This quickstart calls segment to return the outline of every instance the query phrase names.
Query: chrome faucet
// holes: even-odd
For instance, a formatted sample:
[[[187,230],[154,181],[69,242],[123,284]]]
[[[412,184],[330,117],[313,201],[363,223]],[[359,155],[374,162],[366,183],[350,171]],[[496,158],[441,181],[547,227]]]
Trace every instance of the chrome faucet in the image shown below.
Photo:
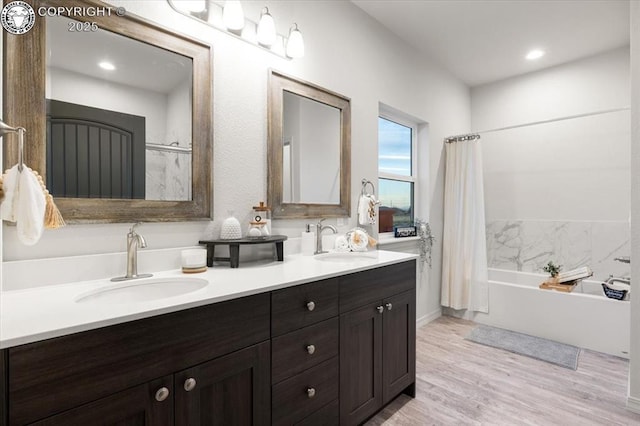
[[[332,225],[323,225],[322,222],[326,219],[320,219],[317,224],[310,224],[310,226],[315,226],[316,230],[316,249],[314,253],[315,254],[327,253],[323,250],[322,243],[322,232],[326,229],[331,229],[334,234],[338,234],[338,230]]]
[[[137,274],[137,248],[146,248],[147,246],[146,242],[143,236],[135,232],[135,227],[141,225],[140,221],[132,226],[127,234],[127,261],[126,276],[113,278],[110,281],[122,281],[149,277],[153,274]]]

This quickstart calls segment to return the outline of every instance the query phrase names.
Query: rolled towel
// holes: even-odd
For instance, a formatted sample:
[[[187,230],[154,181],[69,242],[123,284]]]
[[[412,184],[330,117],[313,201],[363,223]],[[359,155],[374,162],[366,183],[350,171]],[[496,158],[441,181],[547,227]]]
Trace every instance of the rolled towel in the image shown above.
[[[369,245],[368,237],[367,233],[359,229],[355,229],[350,235],[349,246],[352,251],[367,251],[368,243]]]
[[[336,237],[335,242],[334,249],[338,252],[346,252],[350,251],[349,244],[348,240],[347,240],[346,236],[342,235]]]
[[[3,187],[6,195],[0,208],[0,216],[3,220],[7,220],[16,223],[17,233],[18,238],[23,244],[31,246],[38,242],[44,229],[44,221],[46,206],[46,199],[39,181],[31,169],[25,166],[20,172],[17,164],[5,173],[3,180]]]

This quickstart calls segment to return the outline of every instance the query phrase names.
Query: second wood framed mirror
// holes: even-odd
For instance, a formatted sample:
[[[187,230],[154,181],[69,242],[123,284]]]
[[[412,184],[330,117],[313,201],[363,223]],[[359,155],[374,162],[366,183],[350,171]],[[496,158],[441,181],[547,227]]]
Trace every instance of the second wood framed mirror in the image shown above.
[[[350,144],[351,122],[350,98],[270,69],[268,105],[268,200],[275,218],[346,217],[350,215],[351,148]]]

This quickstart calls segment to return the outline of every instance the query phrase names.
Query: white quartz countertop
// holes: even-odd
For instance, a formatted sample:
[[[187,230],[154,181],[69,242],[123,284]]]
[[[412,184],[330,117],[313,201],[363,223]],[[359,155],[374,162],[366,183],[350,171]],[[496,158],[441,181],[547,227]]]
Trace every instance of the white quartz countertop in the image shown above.
[[[294,255],[285,257],[284,262],[273,261],[269,262],[240,263],[239,268],[231,269],[227,265],[215,266],[202,273],[194,274],[183,274],[180,269],[154,273],[154,278],[170,278],[183,277],[205,279],[210,284],[194,292],[154,300],[133,302],[129,301],[119,303],[95,301],[87,303],[77,303],[77,299],[86,293],[116,285],[107,279],[56,285],[45,285],[35,288],[0,292],[0,349],[158,315],[269,291],[415,259],[417,255],[379,250],[368,253],[371,257],[358,257],[348,261],[322,261],[313,256]]]

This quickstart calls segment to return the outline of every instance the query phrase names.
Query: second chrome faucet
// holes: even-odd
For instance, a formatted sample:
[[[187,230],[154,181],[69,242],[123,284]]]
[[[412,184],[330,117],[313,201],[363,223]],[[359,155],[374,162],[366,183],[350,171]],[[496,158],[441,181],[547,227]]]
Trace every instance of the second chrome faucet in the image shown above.
[[[332,225],[325,225],[324,226],[322,222],[326,219],[321,219],[315,224],[311,224],[309,225],[316,228],[315,234],[316,240],[316,248],[314,254],[327,253],[323,250],[322,241],[322,232],[326,229],[330,229],[335,234],[339,233],[336,227]]]

